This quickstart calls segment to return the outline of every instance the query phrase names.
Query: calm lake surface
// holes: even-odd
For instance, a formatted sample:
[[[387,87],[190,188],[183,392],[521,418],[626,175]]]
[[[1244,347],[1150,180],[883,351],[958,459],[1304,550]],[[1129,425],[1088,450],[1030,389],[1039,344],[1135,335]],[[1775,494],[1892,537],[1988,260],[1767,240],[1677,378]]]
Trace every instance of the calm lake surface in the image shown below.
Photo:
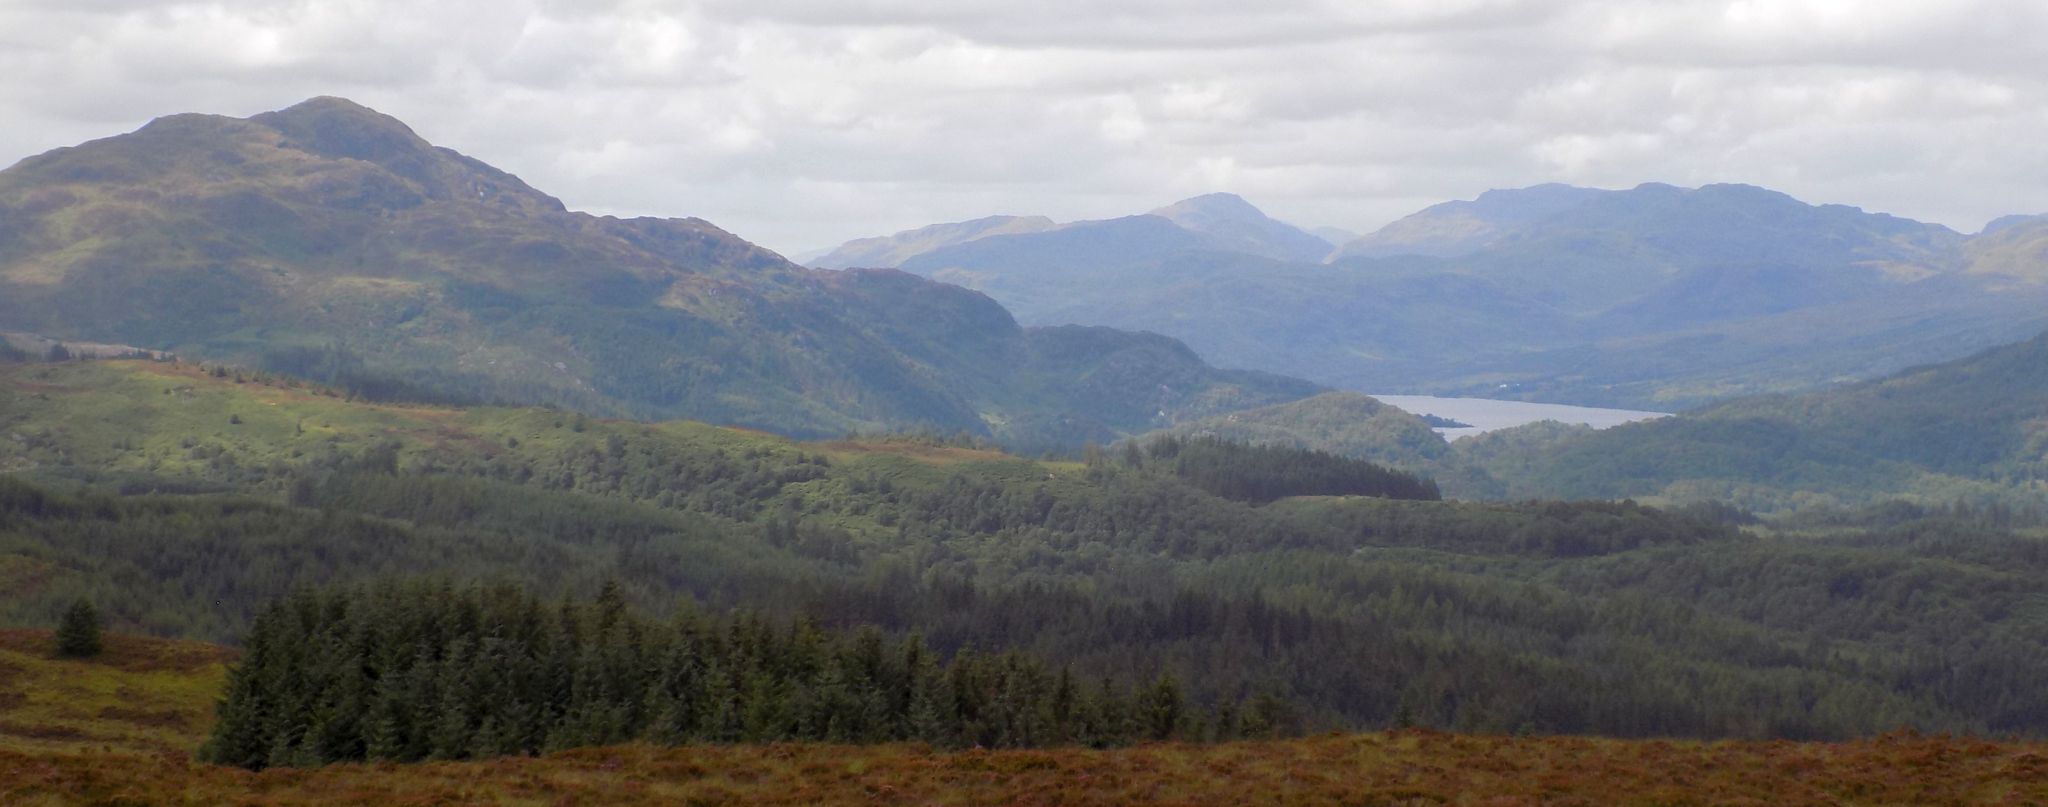
[[[1570,405],[1472,398],[1451,398],[1416,395],[1372,395],[1378,400],[1418,415],[1430,414],[1470,424],[1472,428],[1436,429],[1448,440],[1545,420],[1587,425],[1597,428],[1605,428],[1629,422],[1666,417],[1669,413],[1583,407]]]

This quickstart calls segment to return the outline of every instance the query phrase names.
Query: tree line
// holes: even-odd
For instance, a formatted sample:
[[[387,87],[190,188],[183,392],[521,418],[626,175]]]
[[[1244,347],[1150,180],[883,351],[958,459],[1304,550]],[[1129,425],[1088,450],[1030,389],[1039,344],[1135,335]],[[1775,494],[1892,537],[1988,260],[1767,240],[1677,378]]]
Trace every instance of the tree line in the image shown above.
[[[842,743],[923,742],[942,747],[1119,746],[1141,741],[1206,740],[1275,735],[1291,726],[1291,706],[1270,695],[1212,710],[1191,703],[1171,674],[1127,685],[1107,679],[1087,681],[1022,653],[961,652],[944,659],[914,635],[892,643],[877,629],[829,632],[807,619],[778,622],[745,612],[723,618],[688,609],[663,622],[632,610],[617,585],[606,585],[594,599],[548,602],[517,587],[412,583],[299,591],[267,608],[253,624],[201,756],[210,761],[253,769],[362,760],[402,761],[493,757],[640,740],[664,744],[810,741]]]
[[[1183,437],[1165,435],[1143,443],[1125,442],[1120,461],[1127,467],[1156,466],[1206,492],[1227,499],[1261,504],[1292,496],[1358,496],[1433,501],[1442,499],[1435,481],[1366,461],[1316,450],[1280,445],[1262,445],[1209,436]]]

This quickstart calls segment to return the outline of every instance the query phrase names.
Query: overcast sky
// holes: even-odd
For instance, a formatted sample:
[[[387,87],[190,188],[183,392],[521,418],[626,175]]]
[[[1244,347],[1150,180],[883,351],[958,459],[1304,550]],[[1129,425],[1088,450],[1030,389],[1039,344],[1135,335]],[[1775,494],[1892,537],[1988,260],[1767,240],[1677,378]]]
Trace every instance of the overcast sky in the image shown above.
[[[996,213],[1035,213],[1066,220],[1135,213],[1200,192],[1229,190],[1294,223],[1365,231],[1433,202],[1550,180],[1605,187],[1738,181],[1974,230],[1996,214],[2048,211],[2048,2],[1943,0],[1693,2],[1180,0],[714,0],[694,3],[587,0],[332,0],[189,3],[134,0],[0,0],[0,164],[188,110],[244,116],[319,95],[343,95],[402,118],[424,136],[515,173],[575,208],[601,213],[698,216],[792,255],[851,238]]]

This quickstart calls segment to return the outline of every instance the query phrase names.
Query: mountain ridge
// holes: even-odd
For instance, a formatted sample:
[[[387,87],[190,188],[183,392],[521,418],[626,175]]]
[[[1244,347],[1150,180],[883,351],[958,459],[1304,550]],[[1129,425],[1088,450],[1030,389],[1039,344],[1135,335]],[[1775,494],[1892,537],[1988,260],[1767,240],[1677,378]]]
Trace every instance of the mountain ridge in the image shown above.
[[[1084,339],[1026,329],[986,296],[891,271],[845,273],[806,269],[698,218],[604,218],[575,212],[510,174],[425,140],[394,118],[340,98],[322,98],[245,119],[206,115],[168,115],[133,132],[31,157],[0,176],[0,327],[61,338],[126,343],[334,380],[357,376],[366,388],[430,398],[556,404],[608,415],[695,418],[807,435],[908,426],[961,431],[1036,446],[1111,439],[1245,403],[1269,403],[1313,393],[1316,385],[1269,375],[1219,371],[1142,335],[1090,330]],[[1123,389],[1150,405],[1140,421],[1075,407],[1088,386]]]
[[[1439,203],[1383,226],[1375,231],[1338,246],[1328,259],[1333,262],[1348,257],[1386,257],[1398,255],[1422,255],[1436,257],[1454,257],[1484,248],[1517,226],[1524,225],[1611,191],[1551,183],[1515,189],[1490,189],[1472,200],[1456,200]]]
[[[850,241],[807,262],[809,266],[826,269],[871,268],[894,268],[911,257],[938,248],[955,245],[995,235],[1043,231],[1057,226],[1051,219],[1041,216],[1019,216],[997,215],[966,221],[930,225],[885,236]]]
[[[1240,196],[1220,191],[1187,198],[1146,212],[1110,218],[1057,222],[1044,216],[999,215],[928,225],[887,235],[851,240],[806,262],[816,268],[899,268],[921,257],[990,237],[1039,234],[1077,228],[1091,231],[1148,218],[1164,219],[1184,234],[1187,247],[1223,250],[1281,260],[1320,261],[1335,245],[1320,235],[1273,218]]]
[[[1668,412],[1744,394],[1793,391],[1883,374],[2031,336],[2048,322],[2048,226],[2013,220],[1982,236],[1844,205],[1812,205],[1770,188],[1728,183],[1691,188],[1644,182],[1623,191],[1548,185],[1488,191],[1477,198],[1433,205],[1316,260],[1277,259],[1134,216],[939,247],[904,260],[901,269],[988,292],[1028,324],[1085,323],[1153,331],[1184,339],[1209,361],[1291,374],[1337,388],[1528,400]],[[1248,208],[1227,197],[1206,197],[1224,210]]]

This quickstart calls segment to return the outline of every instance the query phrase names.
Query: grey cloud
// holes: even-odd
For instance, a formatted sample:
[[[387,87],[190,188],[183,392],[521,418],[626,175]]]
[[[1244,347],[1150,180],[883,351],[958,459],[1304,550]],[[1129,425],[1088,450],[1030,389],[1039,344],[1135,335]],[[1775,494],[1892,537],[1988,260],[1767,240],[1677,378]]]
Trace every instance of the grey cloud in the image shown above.
[[[607,213],[701,216],[772,247],[793,251],[937,221],[1000,213],[1040,213],[1066,219],[1124,214],[1204,191],[1231,190],[1299,223],[1365,230],[1431,202],[1545,180],[1625,187],[1644,181],[1751,181],[1815,201],[1849,203],[1972,229],[1998,213],[2047,209],[2048,160],[2034,142],[2048,115],[2048,70],[2033,53],[2048,34],[2048,8],[2035,3],[1760,0],[1645,2],[1462,0],[1347,2],[910,0],[576,0],[157,2],[142,0],[12,0],[0,9],[0,162],[186,110],[245,115],[319,94],[344,94],[405,119],[425,136],[496,164],[582,208]]]

